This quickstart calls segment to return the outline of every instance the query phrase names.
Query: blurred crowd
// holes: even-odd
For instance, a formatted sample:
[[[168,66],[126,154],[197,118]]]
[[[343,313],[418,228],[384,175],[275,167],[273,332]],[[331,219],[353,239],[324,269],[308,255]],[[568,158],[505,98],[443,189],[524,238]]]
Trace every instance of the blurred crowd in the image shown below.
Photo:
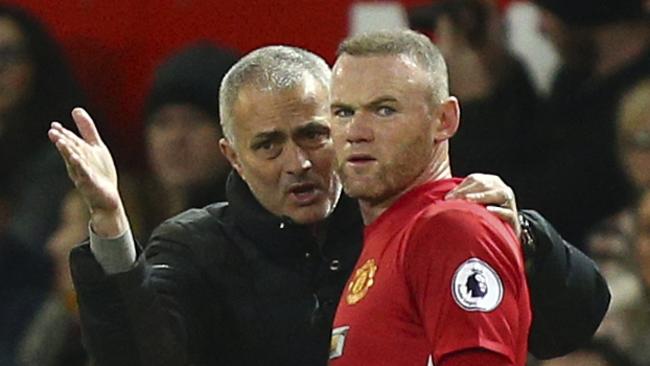
[[[531,364],[550,365],[650,365],[650,142],[650,4],[641,0],[536,0],[541,31],[560,56],[560,67],[552,76],[551,90],[543,92],[534,85],[527,65],[506,46],[507,33],[503,26],[504,12],[491,0],[441,0],[410,11],[410,26],[432,35],[449,63],[451,92],[461,100],[463,112],[461,129],[451,143],[451,156],[457,177],[476,171],[499,174],[515,190],[520,207],[535,207],[550,219],[567,239],[589,254],[599,265],[614,294],[611,307],[593,342],[564,358]],[[88,235],[88,216],[81,198],[75,193],[55,149],[48,143],[46,132],[51,121],[59,121],[71,128],[69,114],[74,106],[89,106],[59,46],[39,21],[19,8],[0,5],[0,230],[0,366],[31,365],[92,365],[82,346],[76,302],[67,264],[69,249]],[[147,171],[120,170],[120,185],[136,238],[144,241],[151,230],[163,220],[187,209],[224,199],[224,184],[230,168],[217,147],[221,134],[216,103],[220,79],[237,59],[237,53],[208,42],[197,42],[164,60],[152,75],[153,83],[142,111]]]

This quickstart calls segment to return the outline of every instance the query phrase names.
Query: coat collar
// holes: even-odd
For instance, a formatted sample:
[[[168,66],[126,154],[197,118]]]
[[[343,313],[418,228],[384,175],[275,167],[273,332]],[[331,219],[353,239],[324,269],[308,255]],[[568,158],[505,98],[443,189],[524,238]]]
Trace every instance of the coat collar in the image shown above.
[[[249,238],[257,247],[270,256],[288,258],[304,256],[306,250],[311,250],[317,245],[316,240],[309,225],[302,225],[294,223],[289,217],[278,217],[267,210],[258,202],[245,182],[234,170],[228,178],[226,185],[226,195],[235,224],[243,235]],[[363,226],[357,202],[342,194],[334,211],[325,221],[327,233],[325,245],[352,230],[358,230],[360,234]]]

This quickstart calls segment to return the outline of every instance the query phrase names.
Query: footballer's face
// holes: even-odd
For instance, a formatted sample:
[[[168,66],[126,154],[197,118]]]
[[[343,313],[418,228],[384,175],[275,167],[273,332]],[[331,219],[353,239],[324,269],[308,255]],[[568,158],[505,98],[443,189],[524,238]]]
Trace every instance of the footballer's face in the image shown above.
[[[446,155],[446,140],[456,131],[442,131],[444,126],[441,112],[447,105],[433,100],[431,80],[426,71],[405,55],[389,55],[355,56],[344,54],[337,61],[334,67],[331,88],[331,110],[334,142],[337,155],[338,170],[347,194],[367,202],[380,202],[389,200],[410,188],[423,176],[428,174],[437,166],[445,163]]]

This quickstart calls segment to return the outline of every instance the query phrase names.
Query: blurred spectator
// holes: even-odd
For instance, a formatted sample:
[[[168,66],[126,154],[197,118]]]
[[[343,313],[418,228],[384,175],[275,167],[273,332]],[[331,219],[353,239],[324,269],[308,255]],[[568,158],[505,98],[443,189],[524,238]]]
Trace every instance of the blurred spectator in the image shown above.
[[[596,335],[610,339],[616,346],[630,353],[634,350],[638,350],[637,344],[647,335],[649,329],[647,316],[648,304],[645,297],[643,285],[638,273],[638,267],[633,259],[631,251],[627,251],[624,257],[614,253],[593,253],[595,260],[608,283],[612,296],[612,300],[607,313]],[[648,350],[643,350],[643,356],[639,359],[647,359]]]
[[[645,302],[638,315],[634,324],[635,327],[638,331],[638,337],[635,341],[632,350],[632,355],[638,360],[642,360],[641,364],[649,363],[650,357],[650,190],[646,190],[639,201],[637,208],[637,213],[636,222],[637,232],[634,255],[640,268],[641,279],[645,292]]]
[[[460,128],[450,143],[452,164],[455,175],[461,176],[477,171],[499,174],[509,183],[519,188],[521,177],[530,162],[525,155],[531,144],[531,118],[535,113],[537,98],[532,82],[524,66],[504,47],[504,35],[501,16],[494,0],[446,0],[434,6],[436,42],[448,63],[451,92],[461,100],[463,114]]]
[[[50,293],[28,328],[19,346],[17,358],[17,365],[24,366],[82,366],[90,364],[82,345],[76,299],[69,268],[68,257],[71,248],[87,236],[89,215],[81,196],[75,191],[70,191],[65,197],[61,208],[59,225],[47,243],[47,250],[54,263],[54,282]]]
[[[605,339],[595,339],[588,344],[564,357],[544,361],[536,364],[538,366],[633,366],[634,364],[625,353],[620,350],[612,343]]]
[[[627,350],[634,350],[633,354],[639,361],[650,357],[649,349],[650,343],[650,304],[647,300],[647,283],[644,284],[650,263],[646,258],[643,242],[644,230],[645,202],[650,196],[640,201],[641,205],[630,205],[599,224],[588,236],[588,248],[592,256],[598,263],[610,286],[613,301],[598,334],[610,337],[620,347]],[[645,79],[625,95],[621,102],[616,121],[616,132],[619,157],[623,163],[624,171],[636,190],[650,192],[650,108],[650,79]]]
[[[595,2],[588,0],[534,0],[543,7],[543,28],[562,56],[562,66],[555,78],[549,97],[542,100],[537,96],[526,70],[505,48],[501,21],[494,0],[444,0],[430,6],[428,12],[412,13],[411,23],[422,27],[428,24],[434,29],[437,42],[449,63],[451,91],[462,98],[464,111],[460,130],[450,146],[452,162],[458,175],[480,170],[499,174],[515,188],[522,205],[537,207],[551,219],[568,240],[583,246],[586,231],[596,223],[630,204],[633,192],[617,158],[614,128],[615,115],[621,94],[639,80],[650,75],[650,33],[647,11],[642,0],[606,0]],[[423,23],[423,16],[431,20]]]
[[[650,76],[650,30],[647,11],[643,0],[606,0],[595,2],[588,0],[534,0],[544,9],[542,23],[544,30],[559,51],[562,58],[562,65],[555,79],[549,98],[543,103],[534,133],[539,142],[535,145],[538,153],[544,156],[531,181],[535,198],[531,203],[548,215],[562,233],[571,241],[583,241],[587,230],[599,221],[631,204],[634,191],[622,170],[616,147],[616,114],[622,95],[641,79]]]
[[[32,315],[44,298],[48,288],[51,269],[49,263],[43,258],[36,256],[21,243],[5,238],[0,243],[0,366],[13,366],[14,352],[20,335],[30,320]]]
[[[40,249],[55,225],[58,206],[65,192],[70,187],[55,150],[48,141],[46,132],[51,120],[67,120],[72,107],[83,104],[84,100],[78,87],[70,72],[56,43],[38,21],[20,9],[0,4],[0,172],[0,211],[4,209],[4,225],[0,224],[0,238],[10,234],[14,240]]]
[[[622,162],[623,172],[632,185],[634,193],[650,189],[650,108],[650,78],[641,81],[622,98],[615,125],[616,144],[618,152],[618,159]],[[635,204],[631,204],[597,225],[590,235],[588,242],[589,249],[596,255],[610,252],[609,256],[617,256],[630,259],[637,233],[635,228],[636,214]]]
[[[220,151],[218,142],[222,135],[218,115],[218,90],[222,78],[228,70],[238,60],[234,54],[214,46],[207,42],[201,42],[187,48],[172,56],[160,66],[156,72],[154,82],[145,109],[145,133],[146,147],[154,181],[147,190],[150,209],[146,211],[147,218],[145,226],[152,229],[164,219],[193,207],[202,207],[210,203],[225,200],[225,182],[230,166]]]
[[[637,190],[650,190],[650,77],[641,81],[630,90],[626,94],[622,100],[618,118],[617,133],[619,150],[623,164],[626,173]]]
[[[71,108],[82,103],[81,93],[71,75],[55,42],[38,21],[20,9],[0,4],[0,362],[1,366],[12,365],[13,355],[19,336],[35,310],[42,300],[49,286],[50,268],[42,247],[55,226],[58,208],[64,194],[70,187],[63,165],[46,137],[50,120],[66,118]]]

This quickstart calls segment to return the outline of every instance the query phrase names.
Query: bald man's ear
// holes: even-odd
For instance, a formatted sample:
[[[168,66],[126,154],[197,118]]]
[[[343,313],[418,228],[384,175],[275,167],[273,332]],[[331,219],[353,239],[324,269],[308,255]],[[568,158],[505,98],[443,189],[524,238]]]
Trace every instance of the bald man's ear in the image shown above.
[[[225,138],[221,138],[219,141],[219,146],[221,151],[226,158],[229,162],[231,166],[235,169],[240,176],[242,175],[241,169],[241,165],[239,161],[238,155],[236,151],[233,147],[230,141]]]
[[[435,140],[439,142],[450,139],[458,131],[460,120],[460,109],[458,99],[455,97],[451,96],[439,104],[436,113],[439,123],[436,131]]]

